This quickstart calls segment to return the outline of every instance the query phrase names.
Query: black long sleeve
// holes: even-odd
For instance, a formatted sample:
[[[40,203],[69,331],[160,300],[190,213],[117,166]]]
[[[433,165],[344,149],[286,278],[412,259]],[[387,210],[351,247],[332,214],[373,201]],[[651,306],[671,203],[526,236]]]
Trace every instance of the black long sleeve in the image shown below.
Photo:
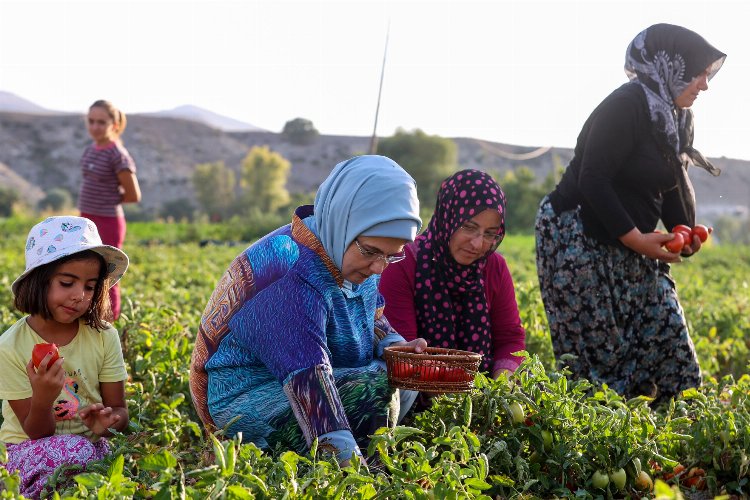
[[[550,195],[553,207],[558,212],[580,205],[585,234],[607,243],[619,244],[618,238],[636,227],[642,232],[652,232],[663,215],[672,223],[689,223],[679,209],[679,200],[674,199],[677,181],[674,161],[669,161],[666,155],[672,154],[659,144],[654,134],[645,96],[638,83],[628,83],[615,90],[591,114],[578,137],[574,157],[555,190]]]

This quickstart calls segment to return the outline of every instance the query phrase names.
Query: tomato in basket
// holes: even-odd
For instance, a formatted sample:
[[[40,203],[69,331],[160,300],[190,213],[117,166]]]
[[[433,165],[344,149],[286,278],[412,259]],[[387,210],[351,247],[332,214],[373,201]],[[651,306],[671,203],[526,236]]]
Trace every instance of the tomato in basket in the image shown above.
[[[427,365],[423,365],[415,369],[419,374],[419,380],[434,382],[464,382],[469,381],[473,378],[461,368],[455,367],[448,367]]]
[[[399,378],[408,378],[412,376],[418,370],[415,366],[405,363],[397,362],[393,364],[393,371],[392,376]]]
[[[464,369],[455,367],[446,367],[442,369],[441,377],[443,381],[450,382],[466,382],[471,381],[473,377],[468,373]]]

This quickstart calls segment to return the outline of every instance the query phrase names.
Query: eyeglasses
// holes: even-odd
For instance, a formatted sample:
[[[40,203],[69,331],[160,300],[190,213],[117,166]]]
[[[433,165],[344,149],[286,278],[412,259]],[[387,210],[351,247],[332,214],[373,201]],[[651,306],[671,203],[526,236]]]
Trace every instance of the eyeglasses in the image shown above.
[[[378,260],[382,260],[387,264],[398,262],[404,260],[406,256],[405,251],[399,252],[401,253],[391,255],[387,255],[381,252],[378,252],[365,249],[361,246],[359,242],[355,239],[354,241],[359,251],[364,258],[370,262],[374,262]]]
[[[494,244],[498,244],[504,239],[504,234],[499,234],[495,233],[487,232],[482,233],[477,226],[462,224],[459,228],[462,232],[464,234],[472,239],[473,239],[480,235],[485,243]]]

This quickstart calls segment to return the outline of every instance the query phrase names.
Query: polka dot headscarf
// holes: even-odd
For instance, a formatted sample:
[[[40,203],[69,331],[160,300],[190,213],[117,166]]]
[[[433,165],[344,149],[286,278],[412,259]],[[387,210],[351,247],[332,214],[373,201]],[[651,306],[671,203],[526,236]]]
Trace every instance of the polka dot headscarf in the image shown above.
[[[439,191],[435,211],[427,229],[416,241],[415,302],[419,335],[427,340],[431,346],[460,349],[484,354],[482,370],[488,370],[492,360],[492,341],[490,316],[484,288],[483,272],[488,255],[495,250],[497,245],[490,248],[486,255],[469,265],[460,265],[451,255],[449,244],[452,235],[465,222],[487,209],[497,210],[500,215],[500,228],[497,234],[504,235],[505,195],[495,180],[485,172],[470,169],[457,172],[443,182]]]

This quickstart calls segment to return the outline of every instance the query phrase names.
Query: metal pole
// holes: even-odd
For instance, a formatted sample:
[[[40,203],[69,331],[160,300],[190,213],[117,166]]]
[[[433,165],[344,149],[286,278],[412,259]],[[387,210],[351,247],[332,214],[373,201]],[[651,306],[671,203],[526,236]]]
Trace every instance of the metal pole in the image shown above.
[[[390,20],[389,20],[387,29],[384,52],[381,71],[378,96],[375,115],[373,131],[370,143],[370,154],[376,154],[377,150],[377,132],[376,134],[380,106],[386,61],[388,46],[390,26]]]

